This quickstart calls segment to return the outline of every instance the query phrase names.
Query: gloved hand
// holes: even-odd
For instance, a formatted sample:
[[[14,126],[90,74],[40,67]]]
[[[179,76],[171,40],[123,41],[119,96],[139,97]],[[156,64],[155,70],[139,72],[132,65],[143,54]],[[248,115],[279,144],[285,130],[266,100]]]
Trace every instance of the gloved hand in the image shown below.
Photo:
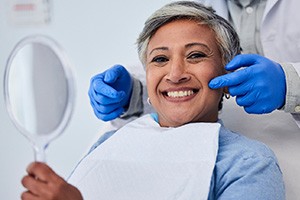
[[[224,68],[229,71],[240,69],[231,73],[214,78],[210,81],[209,86],[211,89],[215,89],[223,87],[228,87],[228,90],[231,96],[236,96],[236,101],[239,106],[242,106],[247,113],[258,114],[269,113],[276,109],[280,108],[285,105],[286,87],[285,73],[280,65],[264,57],[253,54],[245,54],[243,55],[238,55],[230,62]]]
[[[97,118],[102,119],[100,120],[107,121],[112,120],[118,117],[123,113],[126,106],[128,106],[132,91],[133,81],[129,73],[122,65],[116,65],[111,68],[91,78],[89,92],[88,92],[90,100],[91,105]]]

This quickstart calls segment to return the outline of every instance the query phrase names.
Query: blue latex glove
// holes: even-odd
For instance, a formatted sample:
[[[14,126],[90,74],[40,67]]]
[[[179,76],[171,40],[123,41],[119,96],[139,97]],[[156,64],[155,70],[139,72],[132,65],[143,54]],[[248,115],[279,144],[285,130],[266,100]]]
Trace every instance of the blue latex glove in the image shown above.
[[[116,65],[111,68],[91,78],[89,91],[88,93],[90,98],[90,102],[96,116],[103,121],[107,121],[112,120],[120,116],[124,111],[126,106],[128,106],[132,91],[133,81],[129,73],[122,65]]]
[[[209,86],[211,89],[215,89],[223,87],[228,87],[228,90],[231,96],[236,96],[236,101],[239,106],[242,106],[247,113],[258,114],[269,113],[276,109],[281,108],[285,104],[286,88],[285,74],[282,68],[279,64],[259,55],[251,54],[246,54],[242,55],[238,55],[230,62],[224,68],[229,71],[238,70],[231,73],[214,78],[210,81]]]

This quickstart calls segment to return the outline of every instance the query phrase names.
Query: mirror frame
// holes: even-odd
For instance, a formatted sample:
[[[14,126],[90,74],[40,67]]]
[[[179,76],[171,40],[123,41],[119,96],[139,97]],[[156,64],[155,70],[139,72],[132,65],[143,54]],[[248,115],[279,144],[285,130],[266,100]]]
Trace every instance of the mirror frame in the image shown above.
[[[61,121],[56,128],[51,132],[51,136],[48,137],[49,142],[61,134],[65,129],[69,123],[71,119],[73,113],[75,101],[75,85],[72,68],[70,63],[64,51],[58,43],[51,38],[47,36],[43,35],[30,35],[20,40],[14,47],[8,58],[5,69],[4,74],[4,98],[7,110],[10,117],[13,123],[16,127],[25,137],[31,141],[30,135],[33,135],[29,131],[24,128],[16,119],[16,117],[12,110],[12,107],[10,99],[9,88],[9,80],[12,63],[14,59],[20,50],[25,46],[31,44],[37,43],[49,47],[59,59],[61,63],[66,77],[68,94],[67,95],[67,103],[66,108]]]

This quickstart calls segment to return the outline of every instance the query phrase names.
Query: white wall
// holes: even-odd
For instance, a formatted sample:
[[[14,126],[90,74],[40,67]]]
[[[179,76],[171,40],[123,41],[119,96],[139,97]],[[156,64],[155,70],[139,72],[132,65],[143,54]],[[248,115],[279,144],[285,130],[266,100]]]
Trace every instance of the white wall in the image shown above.
[[[87,149],[105,124],[97,120],[92,111],[87,94],[90,77],[116,63],[121,63],[127,65],[136,65],[138,61],[136,50],[134,43],[146,18],[156,9],[171,0],[147,0],[111,1],[95,0],[89,1],[53,0],[52,22],[48,26],[40,27],[14,27],[7,23],[6,9],[8,0],[0,0],[0,83],[3,84],[3,76],[5,64],[10,52],[15,44],[22,38],[31,34],[41,33],[52,37],[63,46],[74,68],[76,77],[77,95],[74,113],[69,126],[62,135],[51,144],[46,152],[48,164],[62,176],[67,177],[71,170]],[[226,100],[222,116],[226,125],[251,137],[265,142],[274,150],[278,157],[285,177],[288,193],[286,198],[291,200],[299,198],[300,166],[300,131],[289,115],[279,112],[264,116],[247,116],[242,109],[236,107],[232,98],[231,100]],[[0,156],[1,160],[0,171],[0,193],[1,199],[19,199],[20,194],[23,190],[20,181],[25,174],[25,168],[33,159],[33,152],[28,142],[14,127],[7,114],[4,104],[2,84],[0,89]]]

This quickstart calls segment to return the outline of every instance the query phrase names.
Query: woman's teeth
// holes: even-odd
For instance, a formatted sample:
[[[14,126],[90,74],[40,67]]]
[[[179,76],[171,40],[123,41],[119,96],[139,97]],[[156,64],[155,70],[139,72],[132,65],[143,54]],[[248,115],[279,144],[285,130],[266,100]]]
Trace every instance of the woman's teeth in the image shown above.
[[[195,93],[191,90],[187,90],[189,91],[175,91],[167,92],[167,96],[175,98],[177,98],[189,96]]]

